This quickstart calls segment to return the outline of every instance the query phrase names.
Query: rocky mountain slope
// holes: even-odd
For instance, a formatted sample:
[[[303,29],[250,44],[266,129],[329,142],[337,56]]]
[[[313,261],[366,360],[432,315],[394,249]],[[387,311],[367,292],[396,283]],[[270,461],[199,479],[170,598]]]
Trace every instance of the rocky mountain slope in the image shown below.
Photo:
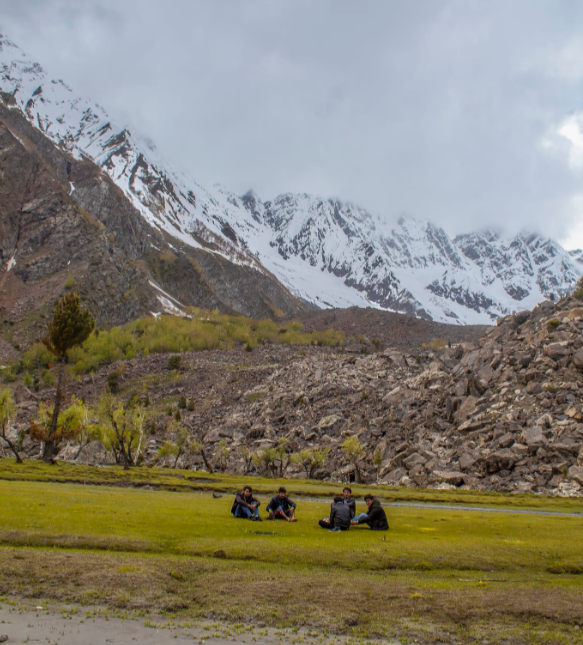
[[[250,265],[234,262],[221,253],[185,244],[165,231],[152,227],[107,174],[89,158],[57,144],[30,123],[19,109],[13,95],[0,92],[0,335],[10,343],[0,346],[0,359],[15,358],[6,347],[26,346],[44,334],[46,326],[45,316],[55,299],[68,289],[78,290],[102,326],[120,324],[154,312],[181,310],[184,306],[195,305],[227,312],[235,311],[260,318],[300,312],[308,308],[266,271]]]
[[[451,239],[443,230],[426,222],[403,217],[391,223],[347,202],[307,195],[286,194],[264,203],[251,191],[241,198],[222,188],[205,189],[189,177],[172,169],[158,154],[154,146],[114,123],[101,107],[75,95],[62,81],[50,80],[39,64],[28,61],[24,53],[6,38],[0,36],[0,90],[12,97],[13,104],[30,122],[73,158],[91,160],[118,186],[144,220],[163,237],[171,236],[173,246],[211,253],[215,260],[255,270],[247,276],[260,281],[274,276],[300,299],[320,307],[373,306],[445,322],[486,324],[513,311],[531,307],[551,293],[560,296],[569,293],[583,269],[576,255],[570,255],[553,241],[525,233],[509,240],[491,232],[475,233]],[[171,266],[170,294],[179,299],[187,298],[191,276],[181,275],[186,263]],[[235,299],[236,288],[217,299]],[[168,273],[168,267],[158,264],[159,273]],[[216,280],[211,290],[229,282]],[[271,308],[287,309],[276,304],[270,295]],[[75,180],[69,190],[77,191]],[[2,258],[6,267],[11,257]]]
[[[168,356],[151,356],[126,362],[121,384],[123,398],[146,394],[159,413],[154,416],[155,434],[148,439],[145,462],[156,463],[162,443],[174,438],[169,429],[168,405],[174,415],[180,396],[194,400],[194,410],[181,409],[182,423],[204,445],[211,463],[215,463],[221,440],[230,449],[227,470],[244,473],[258,469],[246,460],[246,451],[258,452],[277,445],[282,438],[287,440],[287,457],[306,448],[329,448],[329,459],[315,475],[334,481],[349,481],[356,475],[341,449],[344,438],[357,436],[365,451],[359,467],[365,481],[424,487],[460,487],[473,489],[583,495],[583,305],[569,297],[555,304],[548,300],[532,310],[505,317],[477,342],[466,341],[436,350],[426,346],[400,351],[392,346],[380,352],[363,354],[370,345],[337,349],[264,346],[253,351],[218,351],[184,355],[182,372],[175,377],[167,371]],[[94,402],[107,387],[107,377],[115,365],[70,386],[70,392]],[[22,424],[26,428],[27,414],[33,414],[37,403],[23,388],[18,389]],[[204,469],[201,457],[187,453],[178,460],[178,467]],[[97,442],[81,457],[91,462],[108,460]],[[285,471],[288,477],[306,476],[301,466],[291,466]],[[382,457],[378,472],[372,462],[377,449]],[[73,446],[63,456],[73,457],[78,450]]]

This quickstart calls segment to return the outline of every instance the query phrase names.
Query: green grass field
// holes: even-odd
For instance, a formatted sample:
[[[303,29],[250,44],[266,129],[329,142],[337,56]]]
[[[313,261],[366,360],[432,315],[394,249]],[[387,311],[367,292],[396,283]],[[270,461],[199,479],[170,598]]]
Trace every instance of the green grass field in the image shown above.
[[[298,523],[237,521],[230,514],[232,495],[240,479],[207,476],[195,489],[196,478],[176,480],[182,492],[119,486],[125,475],[119,470],[30,463],[19,469],[8,461],[0,463],[0,594],[106,606],[121,611],[158,612],[195,619],[202,617],[277,626],[306,627],[323,632],[372,637],[397,637],[403,642],[524,643],[583,643],[583,517],[422,508],[387,507],[391,530],[382,534],[361,526],[337,535],[318,528],[317,520],[328,514],[329,502],[304,500],[300,494],[318,497],[336,489],[328,483],[286,481],[289,492],[298,494]],[[559,500],[522,496],[521,507],[581,512],[583,500]],[[45,481],[66,471],[67,477],[102,478],[102,471],[120,476],[115,487]],[[486,506],[510,507],[517,502],[513,496],[474,495],[462,500]],[[251,479],[265,510],[267,493],[277,489],[279,481]],[[154,484],[174,472],[134,469],[129,477],[144,477]],[[395,496],[410,492],[431,497],[436,491],[391,491],[377,492]],[[216,500],[209,490],[231,490]],[[453,502],[442,490],[438,501]],[[453,491],[452,500],[459,502],[460,492]],[[367,487],[357,487],[361,496]]]

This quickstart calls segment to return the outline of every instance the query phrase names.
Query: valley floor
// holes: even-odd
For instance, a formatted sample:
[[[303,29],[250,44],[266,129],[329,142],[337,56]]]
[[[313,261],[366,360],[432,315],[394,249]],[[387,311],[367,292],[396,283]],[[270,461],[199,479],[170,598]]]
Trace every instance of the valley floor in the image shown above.
[[[255,642],[266,629],[283,629],[292,642],[305,643],[341,637],[346,640],[380,639],[405,643],[583,643],[583,541],[583,501],[469,493],[466,500],[483,511],[454,508],[464,496],[462,491],[402,491],[445,504],[422,508],[388,507],[390,530],[384,534],[359,527],[338,535],[320,529],[316,521],[328,514],[329,501],[309,501],[306,497],[330,496],[331,483],[286,481],[290,493],[298,502],[298,523],[236,521],[230,514],[235,477],[182,479],[183,492],[157,489],[89,485],[92,470],[97,484],[103,470],[123,481],[124,474],[116,469],[78,469],[87,485],[51,482],[42,465],[25,465],[14,480],[15,465],[3,461],[0,466],[0,602],[13,603],[56,608],[70,605],[102,611],[108,617],[134,618],[151,625],[169,621],[210,631],[197,639],[216,634]],[[486,512],[489,507],[571,512],[573,516]],[[252,480],[265,510],[268,494],[279,486],[278,480]],[[357,487],[359,512],[365,489],[389,500],[392,489]],[[154,484],[170,472],[140,469],[139,477]],[[52,468],[56,479],[65,467],[70,479],[77,468],[62,464]],[[285,635],[269,632],[277,641]],[[212,620],[218,625],[204,629]]]

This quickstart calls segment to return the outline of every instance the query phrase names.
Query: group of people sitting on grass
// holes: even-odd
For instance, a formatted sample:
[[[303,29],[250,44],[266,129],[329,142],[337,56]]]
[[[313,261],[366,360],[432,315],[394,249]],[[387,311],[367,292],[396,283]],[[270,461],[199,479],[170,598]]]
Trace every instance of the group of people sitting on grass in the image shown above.
[[[365,495],[364,500],[367,506],[367,511],[356,515],[356,504],[349,487],[344,487],[342,495],[336,495],[332,504],[329,517],[319,521],[320,526],[332,532],[338,532],[347,530],[353,525],[366,524],[373,530],[388,530],[389,526],[385,512],[379,501],[369,494]],[[260,503],[253,495],[251,486],[245,486],[243,490],[239,491],[236,495],[231,511],[235,518],[249,519],[253,521],[262,521],[259,512]],[[296,504],[288,497],[286,488],[281,486],[276,495],[272,497],[266,508],[268,512],[267,520],[284,520],[290,522],[298,521],[295,516]]]
[[[259,507],[260,503],[253,495],[251,486],[245,486],[245,488],[237,493],[232,507],[231,512],[235,518],[249,519],[253,521],[263,521],[259,514]],[[298,521],[295,517],[295,511],[296,505],[287,495],[286,487],[281,486],[278,491],[278,494],[271,499],[266,508],[269,514],[267,519],[272,520],[279,519],[291,522]]]

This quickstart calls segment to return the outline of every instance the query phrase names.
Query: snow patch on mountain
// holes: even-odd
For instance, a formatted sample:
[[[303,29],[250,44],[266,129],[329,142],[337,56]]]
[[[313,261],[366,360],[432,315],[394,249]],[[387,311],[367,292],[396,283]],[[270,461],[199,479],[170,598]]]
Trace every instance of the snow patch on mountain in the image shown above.
[[[452,240],[442,228],[412,217],[384,220],[349,202],[305,194],[285,194],[264,203],[252,190],[240,197],[219,186],[204,188],[185,173],[177,172],[160,156],[151,140],[134,136],[129,130],[116,124],[99,105],[77,96],[62,80],[51,80],[39,64],[30,61],[17,46],[0,34],[0,91],[10,95],[31,123],[76,158],[89,157],[107,173],[151,225],[173,237],[178,243],[220,254],[233,262],[275,275],[292,293],[319,307],[371,306],[434,319],[441,322],[488,323],[515,310],[531,308],[552,293],[558,296],[568,294],[583,271],[583,252],[567,252],[555,242],[526,232],[510,239],[491,231],[461,235]]]

